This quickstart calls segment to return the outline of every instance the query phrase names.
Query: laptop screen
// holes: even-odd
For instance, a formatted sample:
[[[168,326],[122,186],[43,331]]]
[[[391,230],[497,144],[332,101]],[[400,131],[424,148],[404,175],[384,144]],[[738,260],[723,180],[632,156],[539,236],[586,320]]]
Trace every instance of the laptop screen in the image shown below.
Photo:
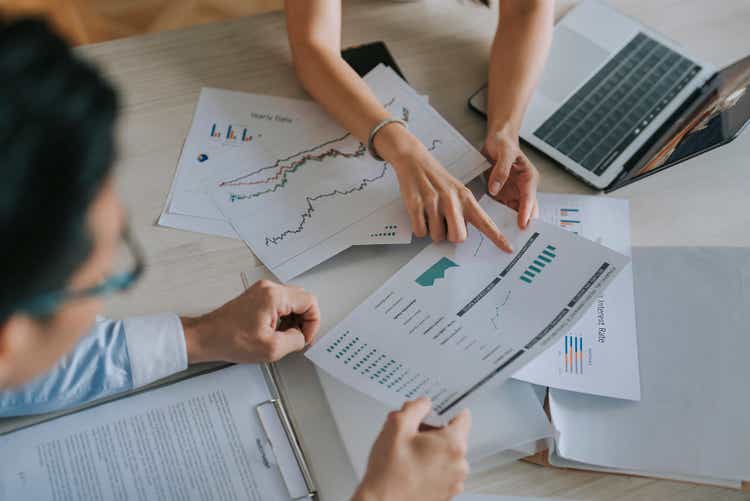
[[[727,143],[736,137],[750,120],[750,57],[747,57],[718,72],[714,80],[699,99],[695,108],[674,122],[654,145],[650,147],[625,176],[619,179],[610,190],[672,166],[704,152]]]

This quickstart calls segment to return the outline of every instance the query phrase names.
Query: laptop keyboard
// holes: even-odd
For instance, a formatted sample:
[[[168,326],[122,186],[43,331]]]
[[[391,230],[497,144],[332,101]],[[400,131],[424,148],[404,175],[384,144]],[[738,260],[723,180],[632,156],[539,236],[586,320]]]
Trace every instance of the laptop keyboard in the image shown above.
[[[625,149],[637,138],[639,134],[675,97],[702,68],[645,34],[639,33],[535,131],[534,135],[597,175],[601,175],[619,155]]]

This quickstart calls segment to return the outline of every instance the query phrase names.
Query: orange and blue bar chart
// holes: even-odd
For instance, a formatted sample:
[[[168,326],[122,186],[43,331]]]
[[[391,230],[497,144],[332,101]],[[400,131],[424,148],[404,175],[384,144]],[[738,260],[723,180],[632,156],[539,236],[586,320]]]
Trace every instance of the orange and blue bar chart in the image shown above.
[[[583,338],[579,336],[569,336],[564,336],[563,367],[565,373],[574,374],[583,374],[584,364]]]
[[[582,221],[581,220],[580,209],[574,208],[560,208],[559,213],[559,223],[560,227],[576,234],[580,233]]]
[[[243,143],[250,142],[253,138],[246,127],[234,127],[232,124],[228,125],[224,134],[224,142],[232,143],[238,140],[237,131],[241,129],[242,131],[239,141]],[[210,137],[214,139],[222,139],[222,132],[223,128],[219,128],[215,122],[210,129]]]

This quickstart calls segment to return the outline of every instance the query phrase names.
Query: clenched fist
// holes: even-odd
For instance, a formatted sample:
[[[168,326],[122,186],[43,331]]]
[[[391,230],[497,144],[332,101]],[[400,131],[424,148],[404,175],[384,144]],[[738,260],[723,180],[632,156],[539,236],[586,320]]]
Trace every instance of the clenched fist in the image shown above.
[[[220,361],[239,363],[251,363],[277,361],[292,352],[301,350],[313,341],[320,324],[320,312],[316,298],[299,287],[281,285],[261,279],[239,296],[217,309],[203,316],[192,318],[182,318],[189,363]]]

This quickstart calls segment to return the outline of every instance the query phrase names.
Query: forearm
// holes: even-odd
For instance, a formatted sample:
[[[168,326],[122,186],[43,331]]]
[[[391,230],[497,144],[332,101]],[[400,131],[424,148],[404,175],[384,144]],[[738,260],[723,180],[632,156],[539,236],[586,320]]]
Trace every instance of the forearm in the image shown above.
[[[132,389],[133,383],[125,337],[122,322],[108,321],[97,321],[90,334],[82,338],[71,353],[70,353],[47,373],[22,387],[0,393],[0,416],[5,417],[52,412],[82,405],[90,401]]]
[[[551,41],[554,16],[554,2],[550,0],[504,0],[501,4],[501,14],[491,51],[489,74],[488,105],[488,135],[509,128],[512,134],[518,135],[525,110],[544,65]]]
[[[340,54],[341,0],[286,0],[287,25],[290,45],[297,75],[306,90],[345,128],[362,142],[367,141],[372,128],[390,115],[359,75],[344,61]],[[399,125],[395,124],[382,129],[375,138],[375,147],[380,155],[398,169],[401,164],[401,158],[414,153],[421,146],[414,136]]]
[[[367,141],[371,128],[390,115],[362,79],[342,58],[337,49],[302,44],[294,48],[294,59],[298,77],[309,94],[318,102],[345,128],[361,141]]]
[[[80,406],[89,402],[143,386],[187,367],[184,336],[179,320],[173,315],[156,315],[145,317],[134,317],[124,321],[98,319],[90,333],[82,338],[73,350],[45,375],[20,388],[0,393],[0,416],[13,416],[57,411]]]

